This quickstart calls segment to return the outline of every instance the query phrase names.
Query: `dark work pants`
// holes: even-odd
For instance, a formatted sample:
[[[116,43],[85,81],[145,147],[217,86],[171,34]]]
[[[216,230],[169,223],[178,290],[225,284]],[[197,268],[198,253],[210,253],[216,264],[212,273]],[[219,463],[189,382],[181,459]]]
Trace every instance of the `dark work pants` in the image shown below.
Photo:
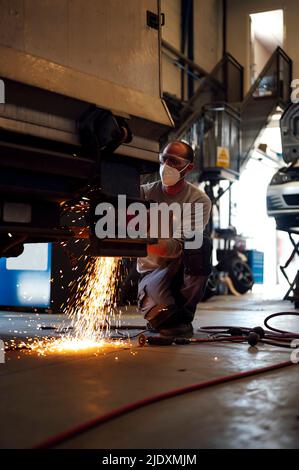
[[[204,236],[203,246],[197,250],[184,250],[181,257],[172,261],[165,267],[156,269],[142,274],[138,287],[138,304],[139,310],[154,328],[166,327],[175,323],[191,323],[194,317],[197,305],[203,296],[207,280],[211,271],[211,259],[212,245],[209,237]]]

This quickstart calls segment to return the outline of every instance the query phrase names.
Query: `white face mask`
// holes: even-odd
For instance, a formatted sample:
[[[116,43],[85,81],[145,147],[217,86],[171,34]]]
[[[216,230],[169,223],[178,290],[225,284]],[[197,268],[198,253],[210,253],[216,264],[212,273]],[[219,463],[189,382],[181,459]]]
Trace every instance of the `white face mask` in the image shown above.
[[[189,164],[188,162],[185,167],[180,170],[180,171],[166,164],[161,165],[160,168],[160,174],[161,180],[164,186],[172,186],[174,185],[185,176],[181,177],[181,172],[185,170]]]

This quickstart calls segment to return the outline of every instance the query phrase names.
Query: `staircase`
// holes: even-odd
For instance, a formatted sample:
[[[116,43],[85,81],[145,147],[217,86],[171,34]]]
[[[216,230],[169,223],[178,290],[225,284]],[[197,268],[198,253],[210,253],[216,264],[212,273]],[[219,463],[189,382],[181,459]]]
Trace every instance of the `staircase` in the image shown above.
[[[175,128],[171,130],[168,139],[181,139],[185,134],[201,116],[203,107],[208,104],[214,102],[238,102],[242,101],[243,91],[243,67],[227,52],[210,73],[205,72],[202,68],[193,63],[193,68],[196,72],[197,88],[194,94],[188,101],[183,103],[167,94],[163,96],[172,112],[175,124]],[[169,50],[169,46],[164,40],[163,45]],[[172,49],[173,54],[176,49]],[[190,67],[190,61],[188,63]]]
[[[278,106],[283,109],[290,103],[290,85],[292,78],[292,61],[279,46],[274,52],[243,100],[242,96],[243,84],[243,68],[230,54],[226,54],[210,74],[201,72],[198,81],[198,87],[191,99],[176,109],[175,128],[168,134],[167,139],[184,139],[188,141],[197,149],[200,156],[197,162],[197,169],[201,174],[204,170],[210,175],[212,170],[219,174],[219,164],[217,164],[217,148],[222,147],[227,148],[230,155],[230,168],[226,168],[219,179],[233,179],[244,167],[257,143],[259,135]],[[164,96],[171,109],[175,103],[169,101],[169,97]],[[230,173],[236,175],[231,178]]]

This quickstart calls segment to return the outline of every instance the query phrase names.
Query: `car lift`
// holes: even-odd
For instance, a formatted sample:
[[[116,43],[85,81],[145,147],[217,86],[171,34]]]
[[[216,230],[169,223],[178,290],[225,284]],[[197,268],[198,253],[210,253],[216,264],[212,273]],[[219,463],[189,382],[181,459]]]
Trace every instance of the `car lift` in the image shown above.
[[[284,161],[288,164],[297,162],[298,160],[299,141],[298,137],[299,107],[298,103],[291,103],[284,112],[281,118],[280,123],[283,157]],[[297,254],[299,257],[299,241],[295,241],[293,235],[299,235],[299,229],[295,222],[293,226],[291,224],[281,226],[281,224],[277,224],[277,229],[282,230],[288,233],[291,242],[293,246],[292,252],[284,266],[280,266],[281,271],[289,284],[289,288],[284,297],[284,300],[290,300],[294,302],[296,310],[299,306],[299,269],[292,283],[286,273],[287,268]]]
[[[293,246],[293,249],[289,257],[284,266],[280,266],[280,270],[289,284],[289,288],[284,297],[284,300],[289,300],[294,302],[296,310],[299,306],[299,269],[292,282],[289,278],[286,272],[288,267],[296,255],[299,255],[299,240],[295,242],[293,235],[299,235],[299,230],[287,229],[285,230],[288,234],[291,242]]]

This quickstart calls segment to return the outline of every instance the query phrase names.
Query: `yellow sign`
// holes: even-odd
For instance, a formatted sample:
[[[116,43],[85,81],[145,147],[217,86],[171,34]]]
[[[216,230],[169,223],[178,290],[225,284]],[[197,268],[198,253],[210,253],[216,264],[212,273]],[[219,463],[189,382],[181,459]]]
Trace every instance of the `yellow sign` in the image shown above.
[[[230,160],[229,149],[225,147],[217,147],[217,155],[216,166],[219,167],[229,168],[230,164]]]

